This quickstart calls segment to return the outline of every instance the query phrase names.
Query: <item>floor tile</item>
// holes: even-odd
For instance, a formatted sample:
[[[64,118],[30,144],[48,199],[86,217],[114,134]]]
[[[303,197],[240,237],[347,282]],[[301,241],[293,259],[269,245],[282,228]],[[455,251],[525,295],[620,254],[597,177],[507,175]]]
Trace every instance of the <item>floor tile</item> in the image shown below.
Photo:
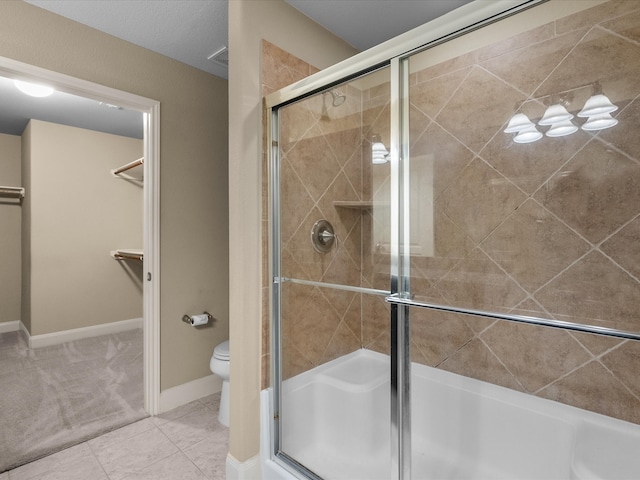
[[[218,422],[216,416],[212,410],[199,403],[199,408],[195,409],[188,414],[180,417],[174,420],[169,420],[159,425],[158,428],[177,446],[182,450],[204,439],[210,434],[223,428]]]
[[[67,449],[10,471],[9,470],[8,480],[109,480],[109,478],[105,473],[100,464],[86,443],[84,443]]]
[[[218,393],[177,408],[158,417],[144,419],[65,450],[0,475],[0,480],[224,480],[226,476],[226,460],[229,448],[229,430],[217,422],[217,411],[220,397]]]
[[[89,445],[93,451],[98,452],[114,445],[118,445],[134,436],[156,428],[156,427],[151,418],[147,418],[142,420],[110,432],[88,441]]]
[[[112,444],[103,449],[93,450],[96,456],[111,480],[122,480],[126,475],[137,474],[153,464],[170,456],[177,452],[178,448],[156,427],[126,439],[118,443]]]
[[[134,474],[129,475],[123,478],[123,480],[174,480],[178,479],[183,480],[209,480],[207,476],[180,451]]]
[[[215,432],[209,435],[203,440],[183,450],[185,455],[210,479],[215,480],[224,479],[226,475],[226,460],[229,449],[229,439],[228,430],[224,429]]]
[[[154,417],[153,418],[154,423],[159,426],[167,422],[167,421],[176,420],[183,416],[191,414],[195,412],[202,411],[204,407],[200,401],[197,400],[175,408],[169,411]]]
[[[199,399],[199,402],[211,409],[215,411],[216,415],[219,410],[220,402],[221,392],[219,392]]]

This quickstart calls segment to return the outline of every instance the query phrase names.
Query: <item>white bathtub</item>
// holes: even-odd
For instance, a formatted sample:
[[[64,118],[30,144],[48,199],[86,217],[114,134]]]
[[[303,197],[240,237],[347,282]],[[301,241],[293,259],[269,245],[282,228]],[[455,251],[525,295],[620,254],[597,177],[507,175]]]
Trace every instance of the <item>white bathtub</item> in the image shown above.
[[[413,480],[468,479],[549,480],[553,479],[582,480],[640,480],[640,426],[421,365],[412,364],[412,476]],[[389,357],[367,350],[359,350],[290,379],[284,382],[282,412],[284,451],[327,480],[386,480],[390,478],[389,449]],[[264,480],[297,478],[269,458],[270,390],[262,392],[262,469]]]

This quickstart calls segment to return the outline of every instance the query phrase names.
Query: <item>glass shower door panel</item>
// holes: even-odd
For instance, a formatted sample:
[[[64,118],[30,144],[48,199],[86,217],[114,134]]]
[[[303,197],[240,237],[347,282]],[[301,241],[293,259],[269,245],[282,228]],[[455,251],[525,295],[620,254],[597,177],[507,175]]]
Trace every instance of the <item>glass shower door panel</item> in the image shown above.
[[[282,320],[282,347],[283,353],[280,422],[280,450],[322,479],[337,479],[388,480],[390,468],[390,431],[389,380],[390,364],[388,355],[369,349],[360,348],[361,342],[358,338],[362,333],[359,310],[366,310],[377,317],[379,322],[386,325],[389,313],[382,297],[291,283],[285,283],[283,287]],[[333,302],[350,304],[350,312],[342,319],[335,309]]]
[[[322,478],[388,478],[390,466],[389,359],[389,307],[384,301],[384,295],[389,293],[389,163],[389,69],[382,69],[278,109],[279,163],[280,335],[280,452]]]
[[[640,261],[634,253],[640,226],[640,150],[635,133],[640,126],[640,84],[635,80],[640,73],[640,48],[632,32],[640,28],[637,6],[607,2],[600,5],[535,27],[525,18],[536,19],[536,10],[548,7],[544,3],[513,17],[508,31],[498,22],[489,26],[494,43],[479,48],[482,29],[410,57],[408,146],[410,151],[410,297],[419,302],[448,308],[536,318],[640,333],[637,299],[640,295]],[[439,369],[637,423],[639,382],[626,373],[640,358],[639,343],[451,312],[411,308],[411,351],[413,363]],[[413,416],[421,415],[422,403],[413,402]],[[422,442],[413,431],[414,452]],[[422,478],[416,462],[414,455],[414,478]],[[519,33],[514,37],[513,23],[521,25]],[[451,408],[452,419],[460,413]]]
[[[628,238],[635,233],[640,209],[640,153],[633,135],[640,123],[637,116],[640,86],[634,79],[640,74],[640,52],[631,32],[640,25],[635,7],[617,11],[615,1],[530,29],[526,20],[521,21],[521,32],[511,37],[502,31],[501,22],[488,26],[499,41],[477,49],[475,32],[410,57],[410,100],[411,237],[412,294],[423,301],[485,311],[523,314],[636,332],[640,331],[636,303],[640,290],[638,261],[629,254]],[[543,4],[521,14],[533,18]],[[589,29],[587,34],[571,25]]]

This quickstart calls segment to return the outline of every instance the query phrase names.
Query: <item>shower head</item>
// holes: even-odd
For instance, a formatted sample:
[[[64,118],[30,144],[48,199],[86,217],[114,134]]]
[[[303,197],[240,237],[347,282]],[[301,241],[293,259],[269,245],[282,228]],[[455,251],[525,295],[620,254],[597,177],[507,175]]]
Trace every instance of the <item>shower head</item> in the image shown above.
[[[330,94],[332,97],[332,104],[334,107],[338,107],[344,103],[346,99],[346,95],[343,94],[335,90],[330,90],[322,93],[326,94]]]

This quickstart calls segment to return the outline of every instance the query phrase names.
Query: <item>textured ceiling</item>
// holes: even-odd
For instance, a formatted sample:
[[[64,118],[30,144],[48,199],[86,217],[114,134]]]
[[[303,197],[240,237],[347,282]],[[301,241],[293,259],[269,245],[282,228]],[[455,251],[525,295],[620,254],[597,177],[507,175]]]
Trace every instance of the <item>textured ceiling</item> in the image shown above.
[[[359,50],[365,50],[445,14],[471,1],[471,0],[326,0],[319,1],[300,0],[285,0],[285,1]]]
[[[227,78],[227,67],[207,59],[214,53],[228,46],[228,0],[25,0],[26,2],[179,61],[217,76]],[[364,50],[446,13],[470,1],[469,0],[286,0],[291,5],[359,50]],[[0,110],[0,132],[20,135],[28,118],[32,118],[113,133],[139,137],[142,129],[141,113],[121,111],[109,111],[95,102],[71,100],[72,96],[58,93],[46,100],[26,99],[7,81],[0,83],[0,94],[4,108]]]
[[[221,77],[227,78],[227,69],[211,62],[207,58],[214,52],[227,45],[228,33],[227,8],[228,2],[223,0],[30,0],[24,0],[32,4],[109,34]]]

